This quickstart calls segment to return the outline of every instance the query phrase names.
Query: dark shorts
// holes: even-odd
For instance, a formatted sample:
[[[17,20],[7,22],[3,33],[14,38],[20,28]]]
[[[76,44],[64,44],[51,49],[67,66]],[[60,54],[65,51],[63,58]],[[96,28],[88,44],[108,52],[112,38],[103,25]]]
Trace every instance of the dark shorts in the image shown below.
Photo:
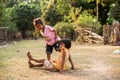
[[[53,51],[53,49],[54,47],[57,52],[59,49],[59,42],[55,42],[57,43],[53,43],[55,44],[51,46],[51,45],[46,44],[46,52],[47,54],[51,54]]]

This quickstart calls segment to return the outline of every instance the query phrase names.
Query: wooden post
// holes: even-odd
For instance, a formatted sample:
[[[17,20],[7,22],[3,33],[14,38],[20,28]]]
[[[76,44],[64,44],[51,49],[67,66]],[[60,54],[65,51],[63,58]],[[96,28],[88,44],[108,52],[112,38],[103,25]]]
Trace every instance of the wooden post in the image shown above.
[[[110,26],[111,25],[107,24],[103,26],[103,32],[104,40],[104,44],[109,44],[110,31]]]

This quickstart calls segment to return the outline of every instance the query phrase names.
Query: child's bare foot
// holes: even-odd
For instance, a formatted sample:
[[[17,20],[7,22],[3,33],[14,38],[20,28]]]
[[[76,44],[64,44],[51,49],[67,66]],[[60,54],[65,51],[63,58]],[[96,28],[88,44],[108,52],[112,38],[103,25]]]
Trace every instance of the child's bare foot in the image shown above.
[[[32,61],[32,57],[29,51],[27,54],[27,55],[30,61],[31,59]]]
[[[29,59],[28,64],[29,64],[29,68],[32,68],[33,66],[33,65],[30,61]]]
[[[76,70],[74,67],[71,67],[71,69]]]

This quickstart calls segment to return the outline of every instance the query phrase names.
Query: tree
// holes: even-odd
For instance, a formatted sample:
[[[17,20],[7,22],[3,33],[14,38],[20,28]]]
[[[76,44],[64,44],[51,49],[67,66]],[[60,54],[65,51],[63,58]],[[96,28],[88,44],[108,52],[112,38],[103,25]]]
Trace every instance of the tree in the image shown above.
[[[79,8],[71,7],[71,8],[68,13],[68,15],[64,17],[64,21],[67,22],[76,22],[79,16],[82,9],[83,8]]]
[[[40,1],[41,12],[44,13],[47,8],[49,1],[50,0],[43,0],[45,1],[41,0]]]
[[[116,20],[120,22],[120,15],[119,17],[120,13],[120,2],[117,2],[113,4],[112,3],[111,8],[109,12],[109,16],[108,14],[109,18],[108,16],[108,22],[111,23],[114,21],[112,20]]]
[[[64,17],[60,12],[59,10],[58,12],[57,6],[58,6],[56,2],[53,0],[48,0],[50,1],[46,0],[46,2],[44,1],[39,2],[41,3],[42,15],[42,16],[46,23],[53,26],[58,22],[64,19],[62,18]]]
[[[108,15],[107,15],[110,9],[111,4],[112,4],[119,1],[120,0],[88,0],[88,2],[96,2],[96,15],[98,20],[103,24],[105,24],[107,19]]]
[[[33,26],[32,22],[34,18],[39,17],[40,17],[41,14],[40,7],[37,6],[37,7],[33,4],[22,4],[24,3],[14,6],[10,14],[10,16],[12,16],[10,21],[17,23],[16,24],[17,29],[22,32],[22,35],[24,39],[25,37],[25,32],[28,30],[33,30],[34,27]]]
[[[5,5],[3,1],[4,0],[0,0],[0,27],[3,26],[3,22],[2,22],[4,10],[5,10]]]

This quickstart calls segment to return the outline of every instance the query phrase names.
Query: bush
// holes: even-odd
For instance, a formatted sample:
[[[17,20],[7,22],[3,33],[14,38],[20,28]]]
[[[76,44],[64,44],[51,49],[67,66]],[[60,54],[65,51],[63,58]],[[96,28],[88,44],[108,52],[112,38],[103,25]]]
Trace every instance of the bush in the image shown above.
[[[108,22],[110,24],[112,24],[113,21],[116,20],[120,22],[120,7],[119,3],[116,2],[114,6],[112,4],[108,15],[107,23]]]
[[[13,19],[12,18],[11,13],[14,14],[11,12],[13,8],[7,8],[4,12],[3,23],[5,27],[9,27],[10,30],[17,31],[16,22],[11,20]]]
[[[15,6],[9,9],[6,9],[6,13],[10,13],[5,15],[5,20],[4,18],[5,22],[6,26],[7,26],[13,29],[17,29],[22,32],[22,35],[24,39],[26,37],[25,32],[28,30],[33,30],[34,28],[32,22],[34,18],[42,16],[41,15],[40,7],[35,5],[36,4],[26,4],[22,3],[20,4]]]
[[[65,38],[63,37],[69,38],[73,40],[75,35],[75,32],[74,23],[70,23],[60,22],[56,24],[55,27],[59,36],[63,38]]]
[[[93,31],[98,34],[101,35],[102,35],[102,25],[100,24],[101,23],[95,20],[97,19],[90,14],[85,11],[81,14],[80,14],[77,20],[77,24],[79,24],[83,26],[83,27],[87,27],[85,26],[93,28]]]

